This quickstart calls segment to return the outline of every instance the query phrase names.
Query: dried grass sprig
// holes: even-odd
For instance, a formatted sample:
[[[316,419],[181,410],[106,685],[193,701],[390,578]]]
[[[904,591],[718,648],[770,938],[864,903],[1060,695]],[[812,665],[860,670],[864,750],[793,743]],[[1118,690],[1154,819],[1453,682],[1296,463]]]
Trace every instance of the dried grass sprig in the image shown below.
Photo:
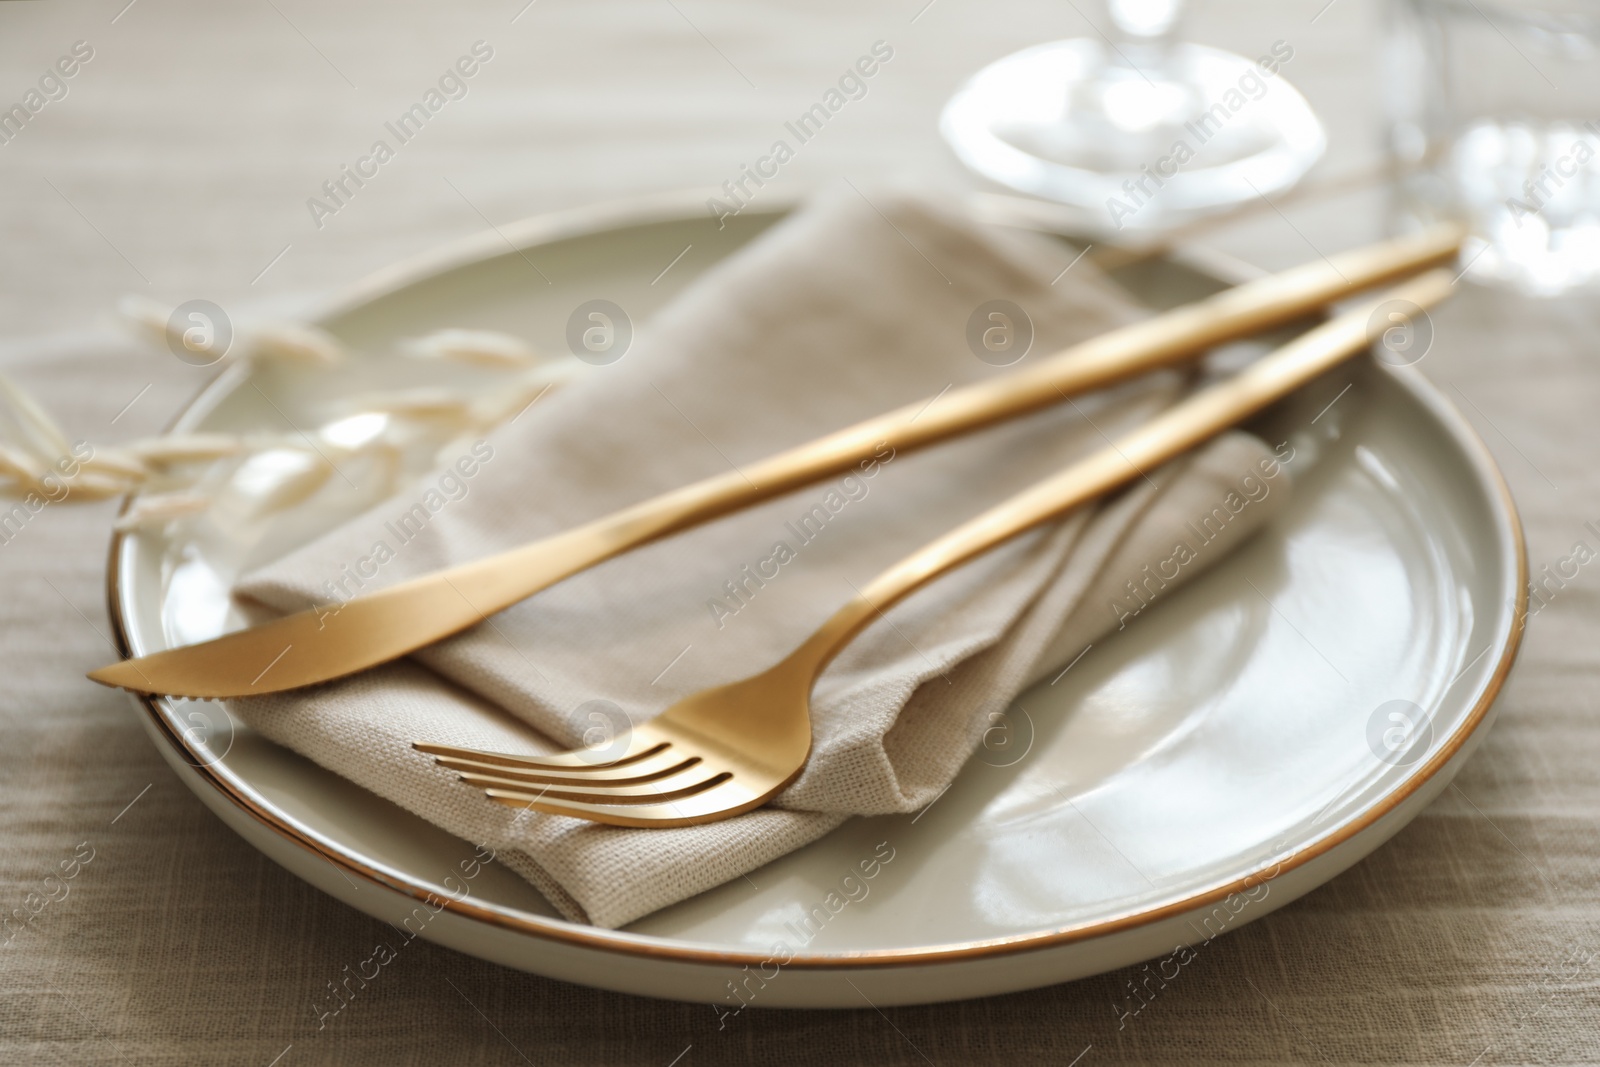
[[[309,366],[331,366],[343,360],[346,354],[343,345],[325,330],[303,323],[266,320],[245,320],[229,324],[231,339],[226,350],[217,357],[216,362],[244,359],[255,361],[277,361]],[[173,320],[174,309],[147,297],[129,295],[118,301],[117,309],[130,326],[143,337],[177,353],[180,349],[202,354],[206,349],[194,347],[186,336],[189,328]]]
[[[115,524],[122,531],[161,526],[222,508],[234,516],[252,520],[303,504],[352,464],[364,484],[385,495],[393,491],[409,453],[445,462],[497,426],[518,417],[546,395],[589,369],[575,358],[546,359],[518,337],[493,331],[451,328],[402,344],[401,349],[415,357],[502,371],[501,379],[473,388],[427,386],[355,396],[337,405],[308,436],[301,433],[193,433],[143,438],[111,447],[71,441],[43,405],[0,373],[0,498],[26,500],[32,494],[50,502],[103,500],[137,492],[136,500]],[[226,357],[328,367],[346,355],[339,341],[317,327],[291,322],[255,322],[237,332]],[[185,344],[167,307],[145,298],[126,298],[118,309],[148,340],[166,347]]]
[[[496,369],[515,369],[533,366],[543,358],[522,339],[503,332],[479,329],[445,329],[405,343],[402,350],[414,358],[456,362]]]

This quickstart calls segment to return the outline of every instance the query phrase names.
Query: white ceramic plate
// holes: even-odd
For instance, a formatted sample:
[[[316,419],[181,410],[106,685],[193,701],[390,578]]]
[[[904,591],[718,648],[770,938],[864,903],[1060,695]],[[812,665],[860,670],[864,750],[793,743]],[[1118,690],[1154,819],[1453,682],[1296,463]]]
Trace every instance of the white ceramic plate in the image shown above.
[[[1416,371],[1358,361],[1269,415],[1262,432],[1320,453],[1280,520],[1238,553],[1121,635],[1095,646],[1063,679],[1025,694],[955,784],[921,815],[863,819],[749,876],[613,932],[563,922],[525,882],[492,864],[425,926],[430,939],[509,966],[616,990],[738,1006],[728,981],[739,979],[759,1006],[834,1006],[923,1002],[993,994],[1076,978],[1199,944],[1282,905],[1346,869],[1397,831],[1446,785],[1489,726],[1491,703],[1515,656],[1525,563],[1518,522],[1500,476],[1474,433]],[[645,330],[650,310],[782,215],[745,213],[720,230],[691,197],[677,196],[526,221],[393,269],[363,284],[319,318],[357,354],[334,373],[237,366],[218,378],[177,421],[176,429],[276,430],[319,424],[344,396],[424,379],[482,386],[486,373],[425,366],[395,356],[396,341],[453,325],[504,329],[561,352],[569,312],[591,298],[614,300]],[[444,884],[473,849],[292,753],[217,718],[216,705],[141,701],[148,732],[176,771],[222,819],[283,866],[354,907],[396,922],[428,895],[456,897]],[[226,591],[237,572],[283,552],[371,502],[336,479],[309,503],[264,523],[219,517],[112,541],[109,604],[126,653],[144,654],[237,626]],[[1126,272],[1129,288],[1159,307],[1218,288],[1217,273],[1162,260]],[[825,905],[845,874],[887,845],[894,857],[841,907]],[[978,203],[995,221],[1039,227],[1036,207],[992,196]]]

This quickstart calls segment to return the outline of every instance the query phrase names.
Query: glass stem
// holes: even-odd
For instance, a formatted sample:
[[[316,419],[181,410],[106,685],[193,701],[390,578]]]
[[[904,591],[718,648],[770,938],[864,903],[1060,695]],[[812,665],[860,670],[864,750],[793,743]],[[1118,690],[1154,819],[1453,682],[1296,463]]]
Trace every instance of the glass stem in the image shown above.
[[[1170,50],[1177,41],[1185,0],[1105,0],[1110,26],[1111,64],[1131,68],[1148,77],[1166,67]]]

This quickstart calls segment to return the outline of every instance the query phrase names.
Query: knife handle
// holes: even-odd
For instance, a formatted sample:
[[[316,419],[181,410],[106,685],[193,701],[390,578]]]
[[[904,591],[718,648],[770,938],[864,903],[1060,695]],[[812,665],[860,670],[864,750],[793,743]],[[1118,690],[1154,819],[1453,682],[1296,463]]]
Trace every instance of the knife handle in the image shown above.
[[[1220,343],[1292,321],[1345,297],[1445,262],[1455,256],[1463,236],[1462,228],[1448,224],[1308,263],[1077,344],[1031,366],[889,412],[734,471],[708,478],[551,537],[352,599],[335,609],[312,609],[208,641],[113,664],[90,673],[94,681],[145,693],[207,698],[241,697],[283,691],[345,676],[390,661],[471,627],[536,592],[625,551],[849,470],[885,446],[905,452],[986,427],[1198,354]]]

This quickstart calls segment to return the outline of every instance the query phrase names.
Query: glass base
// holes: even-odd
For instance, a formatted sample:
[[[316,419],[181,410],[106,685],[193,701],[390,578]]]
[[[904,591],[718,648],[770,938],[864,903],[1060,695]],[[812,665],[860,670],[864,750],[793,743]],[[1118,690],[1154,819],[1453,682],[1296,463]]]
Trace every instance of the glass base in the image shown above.
[[[1086,225],[1095,230],[1156,230],[1290,187],[1320,158],[1327,142],[1321,125],[1303,97],[1279,75],[1267,75],[1255,62],[1227,52],[1194,44],[1171,45],[1159,67],[1129,68],[1095,40],[1077,39],[1042,44],[1004,58],[978,72],[947,104],[941,119],[941,133],[966,165],[1001,185],[1082,209]]]

